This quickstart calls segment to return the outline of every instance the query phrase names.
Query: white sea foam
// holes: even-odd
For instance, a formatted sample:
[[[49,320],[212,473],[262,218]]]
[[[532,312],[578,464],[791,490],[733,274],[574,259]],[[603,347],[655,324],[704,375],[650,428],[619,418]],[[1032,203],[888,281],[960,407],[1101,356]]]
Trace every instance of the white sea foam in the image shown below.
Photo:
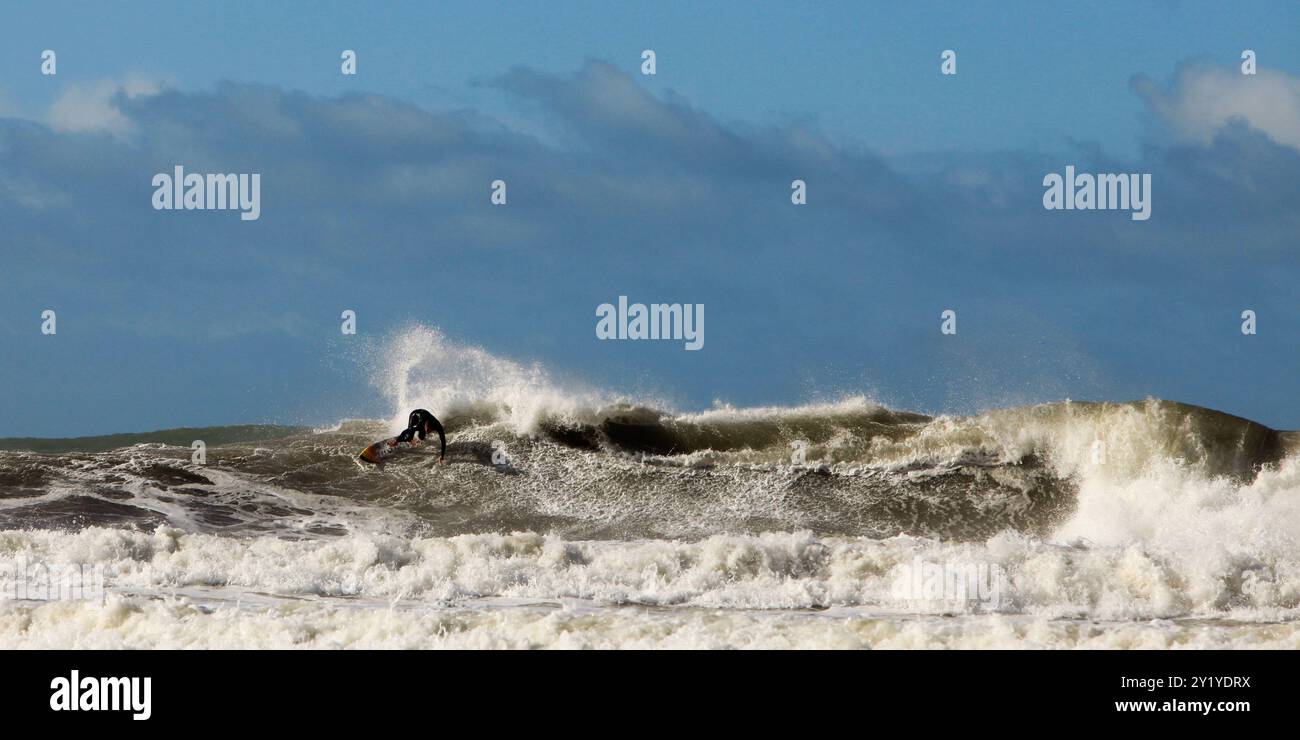
[[[125,648],[249,648],[540,649],[892,649],[985,648],[1192,649],[1225,648],[1300,649],[1300,624],[1141,622],[1116,623],[997,615],[961,617],[896,617],[837,611],[816,614],[779,612],[594,608],[573,604],[550,607],[398,608],[315,602],[285,603],[255,609],[230,603],[215,605],[194,599],[114,600],[103,606],[64,602],[26,610],[0,604],[0,645],[5,647],[82,649]]]
[[[1051,644],[1294,643],[1297,628],[1278,627],[1299,617],[1300,567],[1293,554],[1279,555],[1242,542],[1235,557],[1192,557],[1137,545],[1080,547],[1045,543],[1009,533],[978,544],[952,544],[912,538],[818,538],[804,531],[751,536],[717,535],[698,541],[572,542],[535,533],[492,534],[420,539],[357,535],[328,540],[235,539],[163,528],[153,534],[94,528],[75,533],[0,532],[0,569],[12,562],[99,563],[105,570],[108,604],[11,602],[0,607],[0,647],[64,644],[68,646],[235,645],[252,630],[264,644],[450,645],[559,646],[582,644],[774,644],[807,636],[811,643],[997,645],[1026,640]],[[917,599],[898,588],[916,562],[995,565],[1006,577],[1005,591],[996,604]],[[1105,637],[1077,620],[1097,620],[1126,625],[1121,636]],[[586,615],[537,608],[538,603],[580,606]],[[483,606],[482,599],[513,599],[526,606]],[[1193,621],[1210,620],[1220,626],[1199,635]],[[925,617],[943,614],[959,615],[946,627]],[[221,597],[214,606],[202,606],[205,588]],[[711,620],[698,612],[719,609],[732,614]],[[565,639],[563,622],[579,625],[576,636]],[[1172,620],[1166,627],[1140,628],[1147,620]],[[740,632],[728,636],[717,631],[723,622]],[[465,634],[449,642],[446,630]],[[806,609],[828,609],[814,617]]]

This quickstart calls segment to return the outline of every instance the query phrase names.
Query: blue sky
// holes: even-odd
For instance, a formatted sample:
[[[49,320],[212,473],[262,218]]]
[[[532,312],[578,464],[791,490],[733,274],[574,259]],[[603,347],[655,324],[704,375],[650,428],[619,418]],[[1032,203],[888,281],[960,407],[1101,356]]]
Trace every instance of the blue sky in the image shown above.
[[[7,9],[0,31],[0,223],[6,270],[0,274],[0,381],[13,390],[0,417],[0,435],[54,436],[245,422],[325,423],[347,415],[392,416],[366,379],[361,347],[413,322],[437,326],[454,338],[603,387],[670,398],[683,407],[792,403],[863,392],[905,409],[960,412],[1038,400],[1162,397],[1214,407],[1282,427],[1300,427],[1297,219],[1300,203],[1300,7],[1292,3],[1140,3],[864,4],[564,3],[392,4],[27,4]],[[246,223],[229,214],[152,210],[150,178],[180,163],[197,172],[262,172],[262,218]],[[594,306],[624,294],[635,300],[706,304],[706,349],[685,353],[678,343],[596,341]],[[1044,212],[1041,178],[1070,164],[1097,172],[1151,172],[1154,215],[1144,223],[1113,212]],[[339,336],[341,309],[358,311],[361,337]],[[507,179],[509,205],[489,205],[488,182]],[[358,51],[358,76],[339,74],[339,51]],[[939,312],[958,310],[958,335],[939,335]],[[789,182],[809,182],[809,205],[790,205]],[[958,75],[939,75],[939,52],[957,50]],[[42,309],[58,310],[58,335],[39,334]],[[658,75],[638,74],[643,48],[658,52]],[[1241,76],[1239,54],[1255,49],[1261,73]],[[58,75],[40,75],[40,51],[58,52]],[[1259,334],[1240,334],[1242,309],[1259,313]]]

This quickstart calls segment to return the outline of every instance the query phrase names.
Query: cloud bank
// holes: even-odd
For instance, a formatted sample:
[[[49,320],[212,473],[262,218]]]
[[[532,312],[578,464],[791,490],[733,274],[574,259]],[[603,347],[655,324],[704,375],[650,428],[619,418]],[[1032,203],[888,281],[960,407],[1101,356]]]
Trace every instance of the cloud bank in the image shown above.
[[[954,411],[1047,398],[1171,397],[1283,423],[1300,423],[1300,408],[1277,409],[1276,395],[1300,370],[1292,287],[1300,272],[1295,240],[1300,202],[1300,81],[1265,69],[1255,79],[1212,67],[1185,65],[1166,85],[1135,77],[1133,88],[1158,124],[1138,161],[1119,161],[1094,145],[1066,144],[1056,153],[936,154],[922,167],[834,141],[806,121],[763,127],[719,121],[697,102],[649,93],[631,75],[599,61],[563,76],[520,67],[490,82],[559,134],[545,141],[472,110],[428,110],[382,95],[319,97],[266,85],[226,82],[209,91],[186,91],[141,81],[69,88],[42,120],[0,119],[0,214],[14,260],[1,282],[2,331],[16,351],[0,378],[11,386],[37,383],[49,397],[23,400],[7,433],[41,433],[46,419],[116,395],[147,394],[148,403],[109,405],[103,432],[184,422],[324,419],[358,403],[338,334],[339,311],[354,308],[371,336],[417,320],[518,358],[539,360],[611,387],[654,386],[689,404],[783,402],[868,388],[895,405]],[[621,295],[637,301],[705,303],[709,316],[708,351],[682,354],[661,346],[596,342],[594,308]],[[1151,221],[1132,223],[1125,214],[1044,212],[1041,179],[1068,164],[1096,172],[1152,172],[1154,199]],[[159,212],[150,207],[150,178],[181,163],[189,171],[262,173],[262,213],[256,223],[218,212]],[[58,345],[34,333],[34,319],[45,306],[60,310]],[[1261,313],[1263,332],[1243,345],[1236,318],[1246,306]],[[957,337],[939,336],[939,313],[951,307],[960,315]],[[490,205],[490,182],[508,182],[508,206]],[[808,206],[790,205],[790,182],[808,182]],[[90,372],[49,374],[47,368],[70,362]],[[1249,382],[1225,368],[1253,366]]]

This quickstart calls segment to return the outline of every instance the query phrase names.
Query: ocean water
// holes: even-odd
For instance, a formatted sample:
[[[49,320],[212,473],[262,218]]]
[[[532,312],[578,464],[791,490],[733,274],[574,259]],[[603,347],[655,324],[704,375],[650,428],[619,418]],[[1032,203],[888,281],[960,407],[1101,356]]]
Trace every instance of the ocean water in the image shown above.
[[[1156,399],[1125,403],[1057,403],[994,410],[978,416],[927,416],[883,407],[861,396],[799,407],[675,411],[660,403],[556,385],[542,368],[520,366],[416,326],[393,339],[373,364],[392,405],[387,419],[345,420],[328,429],[263,426],[213,428],[70,440],[0,440],[0,647],[802,648],[1159,647],[1300,647],[1300,443],[1295,435],[1207,409]],[[433,409],[449,430],[448,465],[437,466],[431,449],[401,454],[381,469],[356,460],[360,448],[401,428],[409,408]],[[194,439],[206,441],[206,464],[192,461]]]

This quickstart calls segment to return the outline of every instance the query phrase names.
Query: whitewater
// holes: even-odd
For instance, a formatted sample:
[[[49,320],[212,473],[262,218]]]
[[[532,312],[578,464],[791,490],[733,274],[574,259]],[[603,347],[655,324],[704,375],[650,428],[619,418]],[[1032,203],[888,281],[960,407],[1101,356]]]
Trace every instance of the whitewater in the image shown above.
[[[435,329],[414,326],[393,336],[365,361],[389,405],[385,419],[345,420],[325,429],[260,425],[60,440],[0,440],[0,594],[36,562],[47,569],[95,567],[103,575],[104,592],[91,599],[0,598],[0,647],[609,648],[1030,648],[1300,647],[1300,443],[1295,435],[1216,411],[1158,399],[1119,403],[1063,402],[999,409],[972,416],[931,416],[887,408],[861,396],[802,406],[674,411],[668,403],[556,382],[547,371],[452,342]],[[380,470],[355,459],[361,447],[402,427],[410,408],[432,409],[448,428],[448,465],[436,466],[431,452],[409,452]],[[952,588],[975,573],[994,580],[992,594]],[[192,440],[207,442],[206,465],[192,461]]]

